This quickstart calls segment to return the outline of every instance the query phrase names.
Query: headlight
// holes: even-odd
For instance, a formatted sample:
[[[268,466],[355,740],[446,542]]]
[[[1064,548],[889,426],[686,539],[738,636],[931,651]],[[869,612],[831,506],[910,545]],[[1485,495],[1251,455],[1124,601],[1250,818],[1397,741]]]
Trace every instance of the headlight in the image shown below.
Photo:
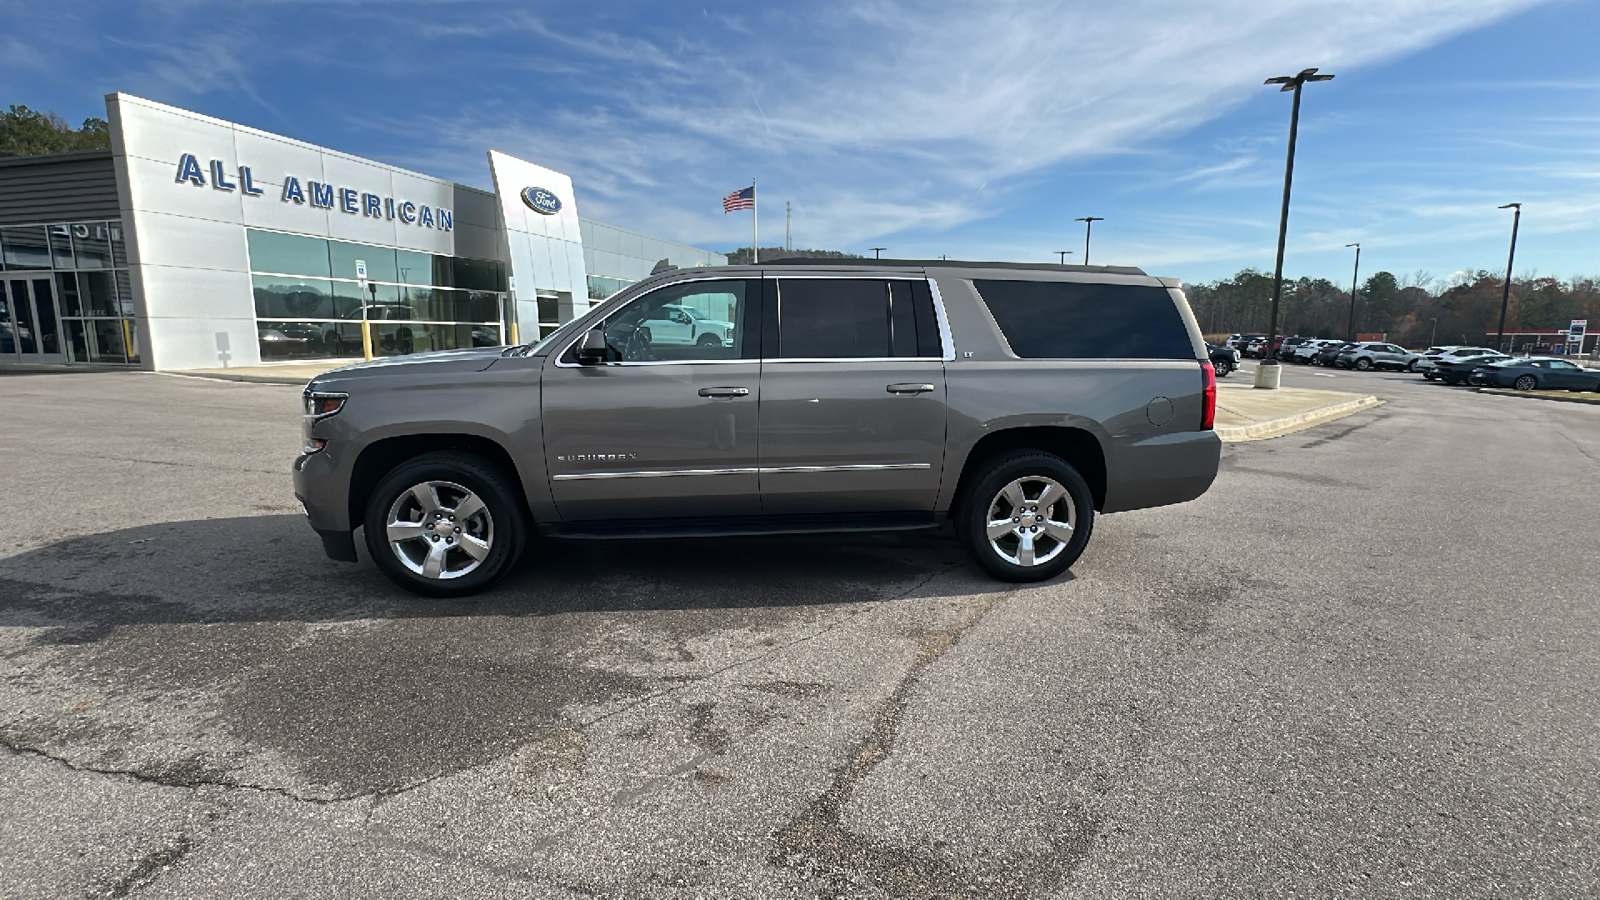
[[[339,412],[347,399],[348,395],[344,393],[313,391],[308,389],[303,395],[303,400],[305,415],[315,418],[321,418],[333,415]]]

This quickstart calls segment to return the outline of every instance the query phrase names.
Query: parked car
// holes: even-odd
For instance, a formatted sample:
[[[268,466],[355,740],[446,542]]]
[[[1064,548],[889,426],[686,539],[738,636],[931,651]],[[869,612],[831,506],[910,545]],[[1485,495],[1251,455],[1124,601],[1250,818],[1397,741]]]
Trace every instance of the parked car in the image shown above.
[[[1352,368],[1363,371],[1374,369],[1392,369],[1413,371],[1416,364],[1421,358],[1421,354],[1405,350],[1397,345],[1381,342],[1358,343],[1341,351],[1335,359],[1336,366],[1347,368]]]
[[[1217,377],[1225,377],[1238,368],[1240,357],[1240,351],[1224,346],[1220,346],[1207,343],[1206,348],[1214,370]]]
[[[682,305],[666,304],[641,323],[644,339],[662,344],[728,346],[733,339],[734,325],[729,322],[709,318],[698,309]]]
[[[1441,362],[1449,362],[1492,354],[1496,353],[1491,348],[1467,346],[1453,346],[1440,348],[1430,348],[1417,363],[1416,369],[1421,372],[1426,379],[1432,380],[1436,377],[1435,370],[1436,365]]]
[[[1248,358],[1262,358],[1266,338],[1263,334],[1262,336],[1251,336],[1244,342],[1243,346],[1242,355]]]
[[[1297,336],[1286,336],[1279,343],[1275,351],[1275,357],[1281,361],[1291,361],[1294,349],[1309,339]]]
[[[292,322],[260,322],[258,326],[258,344],[262,358],[270,356],[285,357],[306,355],[321,342],[321,332],[319,327],[310,323]]]
[[[1357,346],[1348,342],[1332,341],[1329,345],[1320,349],[1313,359],[1314,364],[1330,367],[1334,366],[1337,358],[1344,350]]]
[[[1470,375],[1476,368],[1501,362],[1513,358],[1506,355],[1491,352],[1475,357],[1468,357],[1451,360],[1439,360],[1432,371],[1433,379],[1449,385],[1466,384]]]
[[[1197,324],[1177,283],[1126,266],[1085,269],[994,263],[811,260],[662,272],[631,285],[536,343],[501,349],[457,350],[360,363],[317,376],[304,390],[303,452],[294,463],[294,489],[330,558],[355,561],[357,528],[375,565],[397,584],[425,596],[460,596],[484,589],[511,569],[534,530],[552,537],[585,538],[935,528],[948,521],[980,567],[1001,581],[1039,581],[1062,573],[1084,552],[1097,514],[1183,502],[1204,494],[1217,474],[1221,444],[1212,428],[1217,384]],[[671,345],[641,338],[640,327],[671,305],[718,308],[730,309],[732,343]],[[1065,360],[1118,360],[1114,367],[1062,365]]]
[[[1512,388],[1525,391],[1536,390],[1600,391],[1600,370],[1585,369],[1567,360],[1553,357],[1511,358],[1501,362],[1476,368],[1471,374],[1472,383],[1490,387]]]
[[[1292,359],[1295,363],[1306,364],[1311,364],[1322,350],[1331,345],[1343,344],[1342,342],[1324,339],[1313,339],[1301,343],[1294,348]]]

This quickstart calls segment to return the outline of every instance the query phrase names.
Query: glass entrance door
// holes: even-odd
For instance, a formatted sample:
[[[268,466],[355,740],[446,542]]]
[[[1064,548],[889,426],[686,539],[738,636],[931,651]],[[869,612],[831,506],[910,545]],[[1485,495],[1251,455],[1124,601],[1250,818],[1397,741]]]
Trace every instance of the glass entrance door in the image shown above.
[[[52,281],[48,278],[8,278],[0,281],[0,306],[4,307],[0,312],[0,357],[18,362],[63,363],[66,359]]]

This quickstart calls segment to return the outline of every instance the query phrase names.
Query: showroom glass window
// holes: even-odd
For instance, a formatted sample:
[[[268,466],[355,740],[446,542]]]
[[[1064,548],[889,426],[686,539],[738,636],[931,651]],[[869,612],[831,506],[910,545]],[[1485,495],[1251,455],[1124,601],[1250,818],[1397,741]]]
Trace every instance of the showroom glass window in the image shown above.
[[[2,227],[0,231],[0,280],[9,281],[5,309],[0,312],[0,361],[19,353],[62,354],[70,363],[135,364],[141,360],[125,243],[120,220],[97,220]]]
[[[263,360],[362,356],[362,323],[369,323],[372,352],[378,356],[497,345],[509,342],[506,272],[500,261],[472,259],[247,228],[259,347]],[[358,262],[366,265],[366,281],[357,278]]]

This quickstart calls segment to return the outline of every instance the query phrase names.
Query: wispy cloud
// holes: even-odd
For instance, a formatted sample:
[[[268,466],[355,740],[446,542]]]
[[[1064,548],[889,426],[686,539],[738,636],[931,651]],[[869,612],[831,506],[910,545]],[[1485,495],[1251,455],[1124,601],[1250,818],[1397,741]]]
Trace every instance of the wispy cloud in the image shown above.
[[[844,243],[912,228],[947,227],[1002,210],[1029,175],[1068,162],[1141,147],[1233,108],[1258,92],[1263,72],[1297,70],[1309,59],[1333,70],[1381,61],[1528,6],[1533,0],[1346,2],[1291,0],[1268,7],[1252,2],[1177,4],[1140,0],[1114,5],[998,0],[978,6],[920,0],[760,9],[735,37],[723,25],[690,35],[668,26],[621,33],[522,12],[498,23],[556,44],[597,77],[552,116],[507,116],[490,128],[472,107],[435,127],[462,148],[483,146],[487,137],[559,158],[590,190],[593,205],[604,211],[689,206],[719,195],[725,171],[759,171],[765,183],[808,201]],[[1245,153],[1173,179],[1202,185],[1251,168],[1253,156]],[[969,202],[986,183],[986,203]]]

